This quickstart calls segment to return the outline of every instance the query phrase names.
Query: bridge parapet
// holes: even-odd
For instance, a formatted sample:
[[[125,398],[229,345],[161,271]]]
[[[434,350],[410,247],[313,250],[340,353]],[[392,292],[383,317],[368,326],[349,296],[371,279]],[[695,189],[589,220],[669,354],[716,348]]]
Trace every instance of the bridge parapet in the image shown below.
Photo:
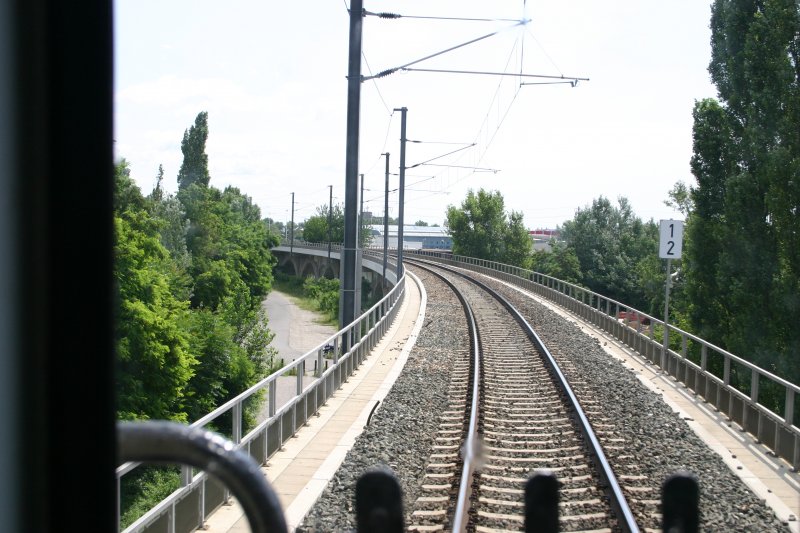
[[[278,257],[279,265],[290,266],[294,274],[303,277],[307,276],[320,277],[325,276],[328,271],[336,278],[340,276],[339,265],[341,250],[341,245],[331,245],[329,257],[328,243],[296,243],[292,245],[285,242],[271,250]],[[370,277],[374,279],[383,278],[383,249],[362,249],[362,265],[364,269],[372,273]],[[387,260],[387,266],[385,279],[388,285],[394,286],[397,280],[396,269],[396,259],[390,256]]]

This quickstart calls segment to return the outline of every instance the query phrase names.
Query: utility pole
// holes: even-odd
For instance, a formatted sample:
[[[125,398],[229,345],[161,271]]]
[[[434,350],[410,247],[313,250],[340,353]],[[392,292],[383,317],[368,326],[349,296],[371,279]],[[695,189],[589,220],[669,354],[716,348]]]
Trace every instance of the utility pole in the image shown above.
[[[388,244],[388,225],[389,217],[388,213],[389,177],[389,160],[390,154],[385,152],[386,159],[385,164],[385,191],[384,214],[383,264],[383,279],[384,287],[387,286],[386,278],[387,268]]]
[[[358,246],[357,237],[358,224],[357,215],[358,193],[359,126],[360,114],[361,56],[363,13],[363,0],[350,0],[350,10],[348,76],[347,130],[346,147],[344,235],[344,243],[342,251],[342,269],[340,301],[340,328],[354,322],[359,301],[356,292],[361,280],[355,278],[358,274],[357,265]],[[343,349],[348,350],[353,342],[346,335],[343,339]]]
[[[291,215],[290,232],[290,255],[294,254],[293,253],[294,233],[294,213],[295,197],[295,193],[293,192],[291,193],[292,199]]]
[[[363,219],[364,205],[364,174],[360,174],[361,183],[360,198],[359,223],[358,228],[358,232],[359,238],[358,237],[359,247],[363,247],[363,231],[364,223]]]
[[[405,163],[406,139],[406,126],[407,108],[403,107],[398,110],[401,111],[401,136],[400,159],[400,166],[399,173],[400,177],[399,190],[398,234],[397,271],[398,282],[403,272],[403,266],[402,266],[404,242],[403,241],[404,211]]]
[[[330,267],[331,253],[332,229],[332,185],[329,185],[329,202],[328,225],[328,267]]]

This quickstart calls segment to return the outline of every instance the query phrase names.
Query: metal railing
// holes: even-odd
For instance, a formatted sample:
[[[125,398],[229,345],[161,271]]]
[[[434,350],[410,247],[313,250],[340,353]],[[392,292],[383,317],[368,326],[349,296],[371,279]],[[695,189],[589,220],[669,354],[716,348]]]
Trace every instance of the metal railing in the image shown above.
[[[404,253],[428,257],[442,263],[461,267],[499,279],[539,295],[555,303],[610,334],[662,369],[752,435],[776,455],[786,460],[796,472],[800,467],[800,429],[796,424],[796,403],[800,387],[688,332],[670,325],[666,325],[670,347],[665,351],[660,339],[655,338],[657,328],[663,336],[665,325],[663,320],[574,284],[522,268],[493,261],[436,252],[421,252],[408,251]],[[761,390],[770,388],[782,400],[771,408],[761,402]],[[624,311],[625,318],[619,318]]]
[[[231,441],[261,464],[265,463],[328,399],[358,367],[388,330],[396,316],[405,293],[405,275],[387,295],[353,322],[309,351],[189,426],[200,429],[229,413],[231,418]],[[203,472],[194,472],[191,467],[183,466],[181,472],[182,486],[125,529],[125,533],[142,531],[159,523],[159,530],[174,531],[190,531],[201,527],[211,512],[229,499],[229,492],[213,481]],[[263,393],[266,397],[267,417],[244,435],[243,431],[245,406],[252,402],[261,402]],[[277,405],[278,379],[294,375],[296,384],[295,393],[282,407]],[[119,518],[121,478],[136,468],[140,463],[127,463],[117,468],[117,509]],[[314,380],[310,384],[304,379],[310,371]],[[325,356],[329,353],[332,361],[329,367]]]

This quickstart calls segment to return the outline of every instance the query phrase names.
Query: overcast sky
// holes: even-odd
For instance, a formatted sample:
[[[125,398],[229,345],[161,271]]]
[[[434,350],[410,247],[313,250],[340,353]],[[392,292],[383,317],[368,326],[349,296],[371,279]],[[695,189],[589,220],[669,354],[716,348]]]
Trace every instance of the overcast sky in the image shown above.
[[[408,107],[408,138],[424,142],[407,145],[407,168],[464,146],[469,148],[431,162],[452,167],[423,165],[407,169],[405,220],[443,224],[447,205],[460,205],[469,189],[499,190],[508,210],[522,211],[528,228],[554,228],[599,197],[627,197],[642,219],[682,218],[662,203],[676,180],[694,183],[689,169],[693,101],[717,95],[706,71],[710,55],[709,0],[526,1],[518,0],[473,1],[469,0],[364,0],[366,10],[422,16],[531,20],[527,23],[364,18],[362,75],[393,68],[498,30],[500,34],[413,66],[417,68],[534,74],[590,78],[574,87],[567,84],[519,86],[535,78],[405,72],[362,83],[360,169],[366,176],[365,208],[380,216],[383,211],[384,163],[381,153],[390,152],[391,173],[398,173],[400,116],[393,108]],[[285,221],[289,218],[292,191],[296,193],[296,222],[305,219],[328,200],[328,185],[333,185],[334,202],[344,200],[349,0],[298,2],[179,0],[116,0],[115,5],[115,156],[126,158],[144,194],[152,189],[160,162],[164,166],[166,189],[174,191],[181,159],[180,139],[200,111],[208,111],[210,133],[207,145],[212,186],[237,186],[261,207],[262,215]],[[397,216],[397,193],[390,195],[390,215]],[[398,176],[391,176],[390,188],[397,188]]]

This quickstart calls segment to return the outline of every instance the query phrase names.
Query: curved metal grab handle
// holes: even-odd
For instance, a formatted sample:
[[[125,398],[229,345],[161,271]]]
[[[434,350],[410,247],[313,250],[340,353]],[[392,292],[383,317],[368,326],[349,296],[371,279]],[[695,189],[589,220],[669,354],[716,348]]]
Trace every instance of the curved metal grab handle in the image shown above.
[[[249,455],[236,449],[234,443],[211,431],[166,421],[147,421],[143,422],[117,422],[118,452],[118,463],[122,464],[129,461],[185,464],[206,471],[227,486],[243,507],[253,532],[264,533],[275,532],[286,533],[288,529],[278,497],[266,480],[257,463]]]

